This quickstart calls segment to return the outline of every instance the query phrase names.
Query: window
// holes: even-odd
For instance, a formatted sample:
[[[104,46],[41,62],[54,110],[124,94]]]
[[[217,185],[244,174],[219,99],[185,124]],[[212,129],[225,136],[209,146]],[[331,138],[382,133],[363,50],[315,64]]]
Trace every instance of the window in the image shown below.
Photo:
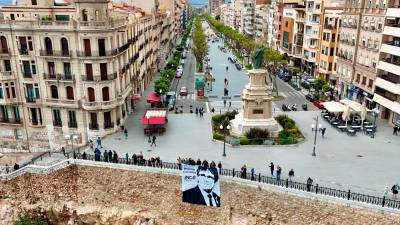
[[[93,80],[93,71],[92,64],[85,64],[86,72],[86,79],[89,80]]]
[[[14,82],[12,82],[10,83],[11,89],[12,98],[16,98],[16,91]]]
[[[0,83],[0,99],[3,99],[4,97],[3,90],[2,83]]]
[[[53,85],[52,84],[50,88],[51,92],[51,97],[55,99],[58,99],[59,98],[58,94],[58,90],[57,86]]]
[[[71,71],[71,67],[70,63],[63,63],[64,69],[64,74],[66,79],[71,79],[72,77]]]
[[[329,63],[328,67],[328,71],[332,71],[332,63]]]
[[[1,45],[1,52],[3,53],[7,53],[9,52],[8,47],[7,39],[3,36],[2,35],[0,39]]]
[[[334,48],[330,48],[330,56],[334,56]]]
[[[74,111],[68,111],[68,117],[69,121],[68,126],[71,128],[77,128],[76,112]]]
[[[363,75],[362,82],[361,84],[364,85],[366,84],[366,77],[364,76]]]
[[[320,4],[316,4],[315,8],[318,9],[320,9]]]
[[[4,60],[4,70],[7,71],[11,71],[12,70],[11,65],[11,64],[10,60]]]
[[[109,93],[109,87],[103,87],[102,90],[102,95],[103,101],[108,101],[110,100]]]
[[[311,57],[314,58],[316,57],[316,53],[315,52],[311,52]]]
[[[51,40],[49,37],[46,37],[44,41],[45,41],[46,56],[47,55],[53,55],[52,41]]]
[[[53,125],[56,126],[62,126],[62,123],[60,111],[61,110],[55,109],[53,111]]]
[[[22,61],[23,70],[23,74],[25,78],[31,78],[32,76],[31,68],[30,63],[29,61]]]
[[[41,98],[40,97],[39,87],[37,83],[35,84],[34,85],[35,97],[37,98]]]
[[[62,39],[61,37],[61,45],[62,55],[65,56],[69,56],[69,47],[67,39],[63,37]]]
[[[55,15],[56,20],[59,21],[69,21],[70,20],[70,16],[68,15]]]
[[[89,87],[88,90],[88,101],[90,102],[94,102],[95,100],[95,92],[93,88]]]
[[[37,0],[31,0],[32,5],[37,5]]]
[[[373,80],[371,79],[369,79],[368,84],[368,88],[372,88],[373,84]]]
[[[285,21],[285,26],[287,29],[288,25],[288,21]]]
[[[13,111],[15,122],[20,122],[21,118],[20,117],[19,107],[17,106],[13,106]]]
[[[333,32],[331,38],[333,43],[334,41],[335,43],[335,40],[336,36],[335,38],[336,34],[334,33]]]
[[[360,79],[361,75],[359,74],[357,74],[356,77],[356,82],[359,83],[360,81]]]
[[[1,107],[1,111],[2,121],[8,121],[9,119],[7,106],[6,105],[2,105]]]
[[[49,75],[51,78],[55,78],[56,77],[55,66],[54,62],[48,62],[48,71]]]
[[[104,119],[104,128],[112,128],[113,126],[113,125],[111,117],[111,112],[105,112],[103,113]]]
[[[89,129],[98,129],[97,114],[98,113],[90,113],[90,120]]]
[[[66,89],[66,95],[68,100],[74,100],[74,94],[73,87],[69,86],[67,86]]]

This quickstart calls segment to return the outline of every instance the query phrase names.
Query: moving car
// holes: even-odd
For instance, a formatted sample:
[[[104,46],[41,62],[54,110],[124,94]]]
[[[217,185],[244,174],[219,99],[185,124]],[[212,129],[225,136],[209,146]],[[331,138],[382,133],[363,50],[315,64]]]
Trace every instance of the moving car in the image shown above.
[[[229,61],[232,63],[234,63],[234,61],[229,55],[228,60]]]
[[[182,76],[182,72],[177,72],[175,76],[175,78],[181,78]]]
[[[184,86],[180,88],[179,95],[182,96],[187,96],[188,95],[188,91],[186,87],[184,87]]]
[[[315,106],[319,109],[324,109],[324,107],[322,103],[325,101],[321,100],[316,100],[313,102],[314,106]]]
[[[307,94],[305,97],[308,101],[313,102],[316,100],[317,100],[314,95],[310,94]]]

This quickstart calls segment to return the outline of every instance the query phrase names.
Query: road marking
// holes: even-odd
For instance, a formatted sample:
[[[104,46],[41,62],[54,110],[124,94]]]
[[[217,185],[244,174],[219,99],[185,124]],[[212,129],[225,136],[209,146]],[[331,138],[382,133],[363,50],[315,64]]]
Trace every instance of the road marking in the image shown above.
[[[282,92],[281,91],[280,95],[286,98],[287,98],[287,95]]]

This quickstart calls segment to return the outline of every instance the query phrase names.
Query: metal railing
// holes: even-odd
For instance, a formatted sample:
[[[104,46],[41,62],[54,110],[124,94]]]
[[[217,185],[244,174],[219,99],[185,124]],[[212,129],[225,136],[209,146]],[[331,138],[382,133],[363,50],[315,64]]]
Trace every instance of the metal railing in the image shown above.
[[[386,198],[387,197],[379,197],[352,192],[351,190],[341,190],[320,186],[317,184],[310,184],[294,181],[287,179],[278,179],[274,177],[266,176],[259,173],[244,173],[239,170],[233,169],[221,169],[220,174],[224,176],[229,176],[260,183],[268,184],[285,188],[309,192],[321,195],[365,203],[388,208],[400,209],[400,201]],[[142,158],[141,160],[129,158],[113,158],[95,157],[95,155],[88,154],[84,155],[75,152],[73,153],[66,153],[67,157],[73,156],[74,159],[81,159],[94,161],[98,161],[131,165],[153,167],[176,170],[181,170],[181,164],[168,162],[164,162],[161,160],[156,159],[152,160],[146,160]]]

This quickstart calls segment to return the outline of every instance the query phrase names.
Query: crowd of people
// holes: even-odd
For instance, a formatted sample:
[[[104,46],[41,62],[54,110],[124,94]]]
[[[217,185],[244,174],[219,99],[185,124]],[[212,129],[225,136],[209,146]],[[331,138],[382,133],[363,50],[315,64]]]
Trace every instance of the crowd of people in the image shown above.
[[[178,157],[177,161],[179,169],[181,170],[182,168],[182,164],[195,165],[201,166],[205,168],[209,168],[207,167],[214,168],[218,168],[220,173],[221,173],[222,167],[222,163],[219,161],[217,165],[214,161],[211,161],[210,163],[206,160],[201,161],[200,159],[197,159],[197,161],[189,157],[190,158],[184,158]]]

